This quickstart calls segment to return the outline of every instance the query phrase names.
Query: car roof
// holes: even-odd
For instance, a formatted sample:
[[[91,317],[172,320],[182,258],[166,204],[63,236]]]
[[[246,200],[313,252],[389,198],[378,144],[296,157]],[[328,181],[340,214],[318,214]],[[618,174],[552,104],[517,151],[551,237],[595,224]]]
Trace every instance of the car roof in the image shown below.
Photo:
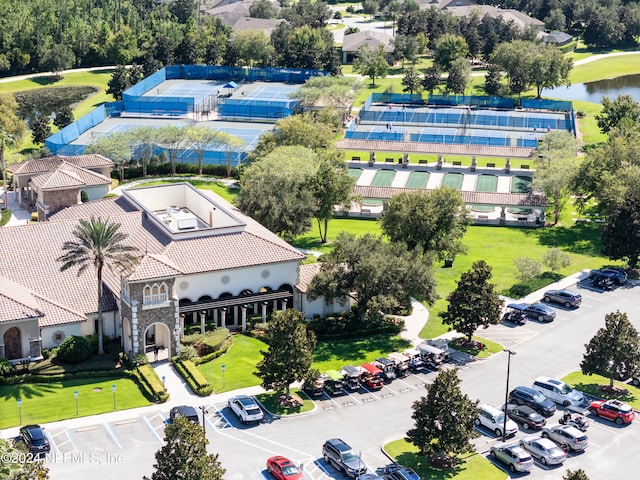
[[[509,404],[507,404],[511,406],[511,408],[507,407],[511,410],[516,409],[524,413],[528,414],[533,413],[537,413],[534,409],[526,405]]]
[[[173,411],[174,410],[185,416],[197,415],[197,412],[195,408],[191,406],[187,406],[184,405],[180,406],[173,407]]]
[[[26,432],[31,438],[36,439],[45,438],[44,432],[42,428],[38,425],[28,425],[26,426],[21,428],[20,430]]]
[[[566,384],[566,383],[560,380],[548,377],[542,376],[536,378],[535,382],[539,382],[548,383],[553,385],[558,386]]]
[[[539,310],[550,313],[554,311],[553,308],[547,305],[542,303],[536,302],[537,303],[530,304],[529,307],[530,308],[538,309]]]
[[[535,394],[539,394],[540,392],[530,387],[524,386],[516,386],[513,390],[512,392],[517,390],[522,391],[529,393],[533,395]]]

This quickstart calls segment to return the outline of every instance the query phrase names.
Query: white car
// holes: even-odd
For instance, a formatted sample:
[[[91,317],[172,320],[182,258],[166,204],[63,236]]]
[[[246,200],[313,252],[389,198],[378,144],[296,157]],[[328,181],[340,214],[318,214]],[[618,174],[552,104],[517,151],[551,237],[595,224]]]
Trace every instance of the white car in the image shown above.
[[[479,426],[481,425],[493,432],[498,436],[502,436],[505,425],[505,414],[500,410],[488,404],[482,404],[478,406],[479,409],[478,416],[475,420],[475,424]],[[509,437],[515,435],[518,430],[517,424],[512,419],[506,418],[506,436]]]
[[[576,451],[582,451],[587,447],[589,442],[586,434],[574,427],[569,425],[557,425],[542,429],[541,435],[546,438],[550,439],[560,446],[566,445],[569,450]]]
[[[252,397],[245,395],[239,395],[228,399],[228,406],[240,420],[242,424],[250,422],[259,422],[263,420],[264,416],[263,412],[260,408],[257,403]]]
[[[572,406],[587,408],[589,403],[582,393],[572,388],[568,385],[560,380],[547,377],[538,377],[533,384],[533,388],[543,394],[551,400],[566,407]]]
[[[541,463],[545,465],[556,465],[564,463],[566,459],[566,453],[552,441],[547,438],[543,438],[539,436],[528,436],[530,437],[525,437],[520,440],[520,446],[527,451],[534,457],[540,460]]]

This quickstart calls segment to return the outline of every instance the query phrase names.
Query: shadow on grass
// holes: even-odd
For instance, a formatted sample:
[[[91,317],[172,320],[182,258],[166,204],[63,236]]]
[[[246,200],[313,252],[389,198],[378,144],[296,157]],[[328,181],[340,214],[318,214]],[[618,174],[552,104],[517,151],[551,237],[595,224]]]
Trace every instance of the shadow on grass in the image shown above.
[[[596,382],[588,383],[581,382],[573,385],[574,389],[595,397],[609,399],[613,398],[632,405],[632,406],[637,407],[640,400],[637,394],[637,388],[630,386],[630,388],[624,387],[625,393],[621,395],[612,395],[600,387],[606,386],[601,383]]]
[[[454,478],[464,470],[464,464],[460,463],[454,467],[446,469],[439,469],[434,467],[429,463],[429,459],[425,456],[420,455],[414,452],[404,452],[396,457],[397,463],[415,470],[423,480],[438,480]]]
[[[501,292],[501,294],[511,298],[521,298],[533,292],[543,288],[562,279],[563,275],[553,272],[543,272],[543,273],[525,282],[520,282]]]
[[[591,223],[578,223],[571,226],[548,227],[537,229],[530,229],[524,231],[526,235],[537,237],[539,243],[546,246],[555,247],[568,252],[585,255],[600,256],[602,247],[601,240],[601,230],[599,224]]]
[[[52,76],[47,76],[35,77],[28,79],[32,82],[42,86],[52,85],[58,82],[62,79],[62,77],[58,75],[50,75]]]
[[[408,342],[396,336],[386,335],[377,335],[377,336],[355,339],[349,339],[325,341],[319,342],[314,353],[314,361],[319,362],[334,359],[343,359],[345,362],[358,360],[364,357],[368,353],[374,351],[391,352],[404,350],[410,346]]]
[[[7,388],[5,394],[8,397],[16,399],[31,399],[40,397],[44,397],[48,394],[59,390],[59,387],[57,387],[52,384],[22,384],[11,388]]]

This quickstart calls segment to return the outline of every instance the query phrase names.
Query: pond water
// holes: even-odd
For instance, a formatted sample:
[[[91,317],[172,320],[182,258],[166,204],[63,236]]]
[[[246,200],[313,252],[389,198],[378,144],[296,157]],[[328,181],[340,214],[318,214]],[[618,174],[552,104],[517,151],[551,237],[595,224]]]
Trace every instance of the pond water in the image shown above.
[[[566,100],[577,100],[595,103],[601,103],[603,96],[607,96],[611,99],[615,99],[617,96],[625,94],[631,95],[636,101],[640,101],[640,74],[635,74],[620,77],[592,82],[575,84],[568,87],[560,87],[552,89],[544,89],[542,93],[543,97]]]

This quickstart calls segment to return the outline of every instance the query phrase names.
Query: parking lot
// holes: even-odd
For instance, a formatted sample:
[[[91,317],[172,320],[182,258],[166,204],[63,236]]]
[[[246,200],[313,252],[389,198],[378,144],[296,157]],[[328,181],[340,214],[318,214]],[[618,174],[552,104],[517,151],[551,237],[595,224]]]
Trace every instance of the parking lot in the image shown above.
[[[274,455],[283,455],[302,465],[306,478],[311,480],[342,479],[343,475],[322,459],[322,443],[328,438],[339,437],[346,441],[359,453],[371,472],[378,472],[391,461],[380,448],[386,442],[400,438],[412,427],[411,404],[425,394],[424,388],[436,375],[436,371],[426,370],[393,380],[374,392],[365,388],[331,397],[326,394],[314,401],[317,408],[310,413],[288,418],[267,415],[260,425],[242,425],[223,401],[201,399],[206,410],[204,427],[211,452],[219,453],[229,479],[271,479],[265,468],[266,459]],[[552,323],[542,323],[532,320],[521,326],[497,325],[477,333],[500,343],[518,352],[512,359],[510,386],[531,385],[536,376],[545,375],[558,378],[578,369],[585,344],[604,323],[604,314],[619,309],[627,312],[637,328],[640,324],[639,286],[620,287],[610,292],[599,292],[577,285],[570,287],[582,293],[583,302],[579,309],[571,310],[554,306],[558,316]],[[154,454],[163,444],[164,428],[169,417],[169,405],[145,408],[143,414],[122,411],[118,420],[101,423],[90,417],[80,426],[53,426],[46,429],[52,445],[52,458],[47,460],[52,479],[83,479],[92,475],[101,475],[110,478],[140,478],[153,472]],[[628,446],[640,443],[640,431],[635,424],[622,427],[606,420],[592,418],[588,431],[589,445],[584,453],[570,453],[563,466],[553,467],[536,462],[529,479],[559,479],[567,469],[583,468],[592,479],[614,477],[640,468],[640,460]],[[462,367],[459,373],[464,391],[473,399],[499,407],[504,403],[505,388],[506,356],[501,353],[484,360],[471,360],[465,356],[454,354],[442,368]],[[479,426],[480,436],[473,441],[478,452],[488,457],[490,446],[502,440]],[[547,426],[556,424],[563,410],[559,408],[555,415],[547,420]],[[535,432],[520,429],[510,443]],[[498,462],[497,467],[506,471],[506,467]]]

